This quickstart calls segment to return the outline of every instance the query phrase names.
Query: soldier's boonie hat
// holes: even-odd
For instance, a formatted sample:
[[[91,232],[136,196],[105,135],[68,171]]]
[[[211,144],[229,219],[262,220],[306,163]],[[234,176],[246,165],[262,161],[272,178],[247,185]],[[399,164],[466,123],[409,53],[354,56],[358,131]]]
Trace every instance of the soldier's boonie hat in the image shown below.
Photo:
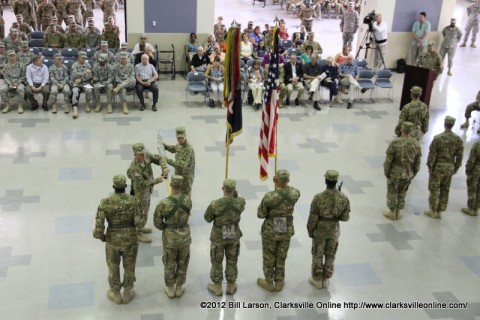
[[[339,173],[338,171],[334,170],[327,170],[324,176],[327,180],[332,181],[338,181]]]
[[[21,41],[21,46],[24,47],[28,47],[28,41]]]
[[[176,137],[185,137],[186,135],[186,128],[184,127],[177,127],[176,130]]]
[[[454,118],[450,116],[446,116],[444,120],[445,123],[447,124],[454,125],[456,121],[456,118]]]
[[[87,53],[83,51],[79,51],[81,52],[78,52],[78,56],[81,57],[86,58],[87,57]]]
[[[229,191],[234,191],[236,187],[236,181],[232,179],[225,179],[223,182],[223,186],[224,190]]]
[[[61,59],[62,57],[63,56],[59,53],[55,53],[54,55],[54,59]]]
[[[128,44],[126,42],[122,42],[120,47],[123,48],[128,48]]]
[[[427,45],[430,46],[434,46],[435,44],[435,42],[433,41],[429,41]]]
[[[183,184],[184,178],[182,176],[178,175],[175,175],[171,177],[171,180],[170,185],[174,187],[181,187]]]
[[[411,130],[413,128],[414,124],[408,121],[404,121],[401,126],[402,130],[403,129]]]
[[[102,40],[101,42],[101,46],[105,46],[103,45],[108,46],[108,41],[106,41]]]
[[[223,20],[223,17],[222,16],[218,16],[217,20],[218,19],[219,20]]]
[[[128,56],[127,52],[121,52],[120,54],[120,58],[128,58]]]
[[[126,178],[125,176],[121,174],[118,174],[113,177],[113,184],[114,188],[119,189],[121,189],[126,187]]]
[[[290,174],[288,170],[282,169],[276,170],[275,177],[281,181],[286,182],[288,182]]]
[[[132,148],[135,154],[144,154],[145,152],[145,147],[143,143],[136,143],[132,145]]]
[[[97,59],[101,62],[105,62],[107,59],[107,55],[105,54],[100,54],[99,58]]]
[[[413,86],[410,91],[413,94],[421,94],[423,90],[421,87],[417,86]]]
[[[0,42],[0,48],[5,48],[5,44],[2,42]]]
[[[23,17],[22,14],[18,14],[17,13],[16,18],[22,18]]]
[[[18,34],[18,30],[16,28],[12,28],[11,30],[10,28],[10,33],[13,34]]]
[[[14,50],[9,50],[7,53],[8,56],[12,55],[16,55],[16,54]]]

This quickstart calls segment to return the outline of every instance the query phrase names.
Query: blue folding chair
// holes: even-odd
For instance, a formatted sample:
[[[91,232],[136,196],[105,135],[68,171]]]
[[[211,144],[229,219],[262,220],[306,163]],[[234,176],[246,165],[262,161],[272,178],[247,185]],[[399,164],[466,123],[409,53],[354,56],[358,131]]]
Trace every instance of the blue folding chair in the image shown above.
[[[87,58],[92,58],[94,55],[96,51],[96,49],[94,48],[82,48],[80,51],[86,52],[87,56]]]
[[[367,65],[367,60],[361,59],[356,59],[355,58],[354,63],[356,63],[359,69],[366,69]]]
[[[42,39],[43,41],[45,33],[46,32],[41,31],[33,31],[32,33],[31,31],[30,39]]]
[[[30,39],[29,42],[29,47],[34,47],[43,48],[44,46],[44,40],[42,39]]]
[[[77,59],[78,55],[78,49],[76,48],[63,48],[62,51],[62,55],[64,58],[73,59]]]
[[[370,99],[372,99],[372,94],[375,88],[375,85],[372,79],[373,79],[374,75],[373,71],[369,70],[359,70],[359,78],[357,82],[358,82],[361,88],[359,90],[363,89],[370,90]],[[357,89],[357,97],[359,97],[358,93],[360,92]]]
[[[43,48],[42,51],[42,56],[46,58],[53,58],[54,54],[58,53],[60,51],[56,48]]]
[[[204,92],[205,94],[205,102],[206,104],[207,96],[209,96],[208,92],[208,88],[206,84],[205,78],[205,74],[202,72],[189,72],[187,75],[186,97],[188,103],[188,93],[191,92],[195,93]]]
[[[392,103],[393,101],[393,92],[394,84],[393,86],[394,80],[393,74],[390,70],[386,69],[382,69],[384,70],[377,70],[375,73],[376,78],[374,83],[375,85],[375,95],[377,99],[377,92],[378,88],[387,89],[389,89],[388,98]]]

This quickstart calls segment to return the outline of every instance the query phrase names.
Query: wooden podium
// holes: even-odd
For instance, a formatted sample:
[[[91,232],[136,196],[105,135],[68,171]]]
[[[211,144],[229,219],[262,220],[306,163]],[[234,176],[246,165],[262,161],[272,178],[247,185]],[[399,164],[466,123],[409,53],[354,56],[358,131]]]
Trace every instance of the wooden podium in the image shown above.
[[[420,86],[423,90],[420,100],[429,106],[431,96],[431,92],[434,84],[435,74],[433,70],[416,66],[406,65],[405,68],[405,75],[401,98],[400,106],[399,109],[402,110],[403,106],[411,101],[411,96],[410,91],[413,86]]]

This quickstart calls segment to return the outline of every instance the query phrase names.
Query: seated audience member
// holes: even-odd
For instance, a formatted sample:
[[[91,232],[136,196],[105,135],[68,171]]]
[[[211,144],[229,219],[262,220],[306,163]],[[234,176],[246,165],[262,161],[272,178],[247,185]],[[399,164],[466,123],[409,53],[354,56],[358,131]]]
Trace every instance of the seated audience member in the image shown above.
[[[213,61],[215,57],[219,57],[220,58],[220,62],[223,66],[225,59],[225,53],[221,51],[220,45],[217,42],[214,46],[214,50],[212,54],[209,57],[211,63],[213,63]]]
[[[284,19],[280,19],[279,24],[279,39],[283,40],[287,40],[289,39],[289,35],[287,30],[285,21]]]
[[[367,89],[361,89],[361,88],[357,81],[359,77],[358,66],[354,61],[352,55],[349,55],[347,61],[348,62],[343,62],[340,66],[338,71],[340,80],[340,85],[344,87],[348,87],[349,89],[348,96],[349,94],[349,101],[346,109],[351,109],[353,106],[353,101],[354,91],[355,87],[362,90],[362,94]]]
[[[120,62],[122,55],[125,54],[127,58],[127,62],[133,65],[135,65],[135,58],[132,53],[131,54],[128,50],[128,45],[126,42],[122,42],[124,43],[121,43],[119,51],[116,53],[115,58],[117,62]]]
[[[33,52],[29,51],[28,41],[22,41],[21,44],[21,51],[17,52],[17,59],[22,65],[26,66],[32,63],[33,61],[33,57],[35,56]]]
[[[102,36],[102,40],[106,40],[108,43],[109,47],[114,49],[116,51],[119,49],[120,45],[120,41],[119,34],[116,33],[109,22],[105,22],[104,25],[104,30],[101,36]]]
[[[338,77],[338,68],[333,62],[333,57],[328,57],[326,60],[327,64],[322,67],[322,73],[325,74],[325,78],[321,81],[321,85],[329,89],[329,96],[330,106],[332,106],[333,100],[335,97],[335,102],[342,103],[341,97],[338,94],[337,85],[336,81]]]
[[[41,93],[43,98],[42,103],[42,108],[44,111],[48,111],[48,102],[50,91],[48,84],[49,80],[49,71],[47,66],[42,63],[42,57],[38,55],[33,58],[33,62],[27,67],[26,72],[27,85],[25,93],[25,100],[29,101],[31,106],[31,110],[36,110],[38,107],[38,103],[33,95],[36,93]]]
[[[94,97],[96,106],[95,108],[95,112],[100,112],[101,108],[100,94],[104,91],[107,96],[107,113],[112,113],[113,107],[113,94],[114,72],[114,67],[106,62],[108,57],[106,54],[101,54],[98,59],[98,63],[93,66],[92,74],[92,78]]]
[[[216,44],[215,36],[212,34],[210,34],[207,39],[207,41],[204,46],[204,52],[205,52],[207,56],[209,56],[213,53],[214,49],[214,45]]]
[[[8,113],[11,109],[9,105],[9,93],[18,94],[18,114],[24,113],[22,101],[24,100],[25,86],[24,84],[25,80],[25,71],[24,66],[20,64],[17,60],[16,54],[14,50],[7,51],[8,58],[8,62],[4,66],[3,72],[4,78],[4,82],[0,86],[0,95],[3,105],[2,113]]]
[[[339,53],[335,56],[334,61],[337,66],[338,66],[344,62],[346,62],[348,59],[349,54],[350,56],[350,50],[351,52],[350,46],[346,45],[342,47],[342,52]]]
[[[193,56],[191,61],[190,68],[192,72],[198,71],[201,72],[205,72],[205,71],[207,67],[210,63],[209,57],[204,53],[203,47],[198,47],[197,49],[197,53]]]
[[[266,45],[265,47],[265,42],[264,40],[260,40],[257,47],[254,50],[254,58],[257,59],[263,59],[264,56],[267,50]]]
[[[243,32],[242,36],[242,40],[240,44],[240,56],[242,60],[246,63],[248,62],[246,61],[253,59],[253,46],[251,42],[249,40],[248,34]]]
[[[290,57],[290,61],[284,65],[285,76],[284,77],[287,90],[287,94],[286,105],[290,105],[290,97],[294,89],[298,91],[297,99],[296,97],[295,101],[295,105],[298,106],[299,104],[299,97],[303,96],[304,88],[302,83],[303,77],[303,67],[301,63],[297,61],[297,57],[294,53]]]
[[[85,47],[85,38],[83,33],[77,29],[76,23],[72,21],[69,26],[69,30],[68,31],[65,35],[65,47],[68,48],[76,48],[79,50]]]
[[[313,54],[317,54],[319,59],[320,57],[320,56],[323,52],[323,50],[319,43],[315,41],[314,40],[314,34],[313,32],[309,32],[307,36],[307,40],[304,41],[301,46],[300,51],[302,53],[306,52],[306,48],[308,45],[312,46],[313,50]]]
[[[115,64],[115,57],[113,53],[108,50],[108,42],[104,40],[102,42],[101,40],[101,45],[100,50],[98,50],[94,53],[93,58],[93,62],[94,64],[98,63],[98,58],[99,58],[101,54],[105,54],[108,56],[107,63],[111,64]]]
[[[320,84],[320,77],[322,73],[322,68],[317,62],[318,57],[316,55],[312,55],[310,63],[304,66],[304,78],[308,87],[309,85],[309,100],[314,100],[313,107],[317,110],[321,110],[321,109],[318,103],[318,95],[317,91]]]
[[[131,89],[135,87],[135,75],[134,66],[127,61],[128,55],[124,52],[120,52],[120,58],[119,63],[115,66],[114,71],[114,75],[116,86],[113,90],[113,93],[118,95],[122,104],[122,111],[124,114],[128,114],[128,110],[126,97],[127,89]]]
[[[269,32],[270,31],[270,27],[269,24],[265,24],[264,26],[265,28],[263,32],[262,30],[262,35],[265,37]]]
[[[217,101],[221,104],[223,100],[224,80],[224,68],[221,64],[220,57],[216,56],[213,60],[213,63],[208,66],[205,73],[206,78],[209,79],[209,83],[212,91],[212,95],[210,101],[210,105],[214,107],[214,102]]]
[[[54,54],[54,62],[49,68],[50,92],[50,97],[51,109],[52,113],[57,113],[57,96],[59,92],[63,93],[64,97],[64,113],[70,113],[70,108],[71,90],[69,82],[70,82],[69,70],[62,62],[62,57],[60,53]]]
[[[137,82],[136,87],[136,92],[140,102],[140,111],[144,111],[146,109],[143,92],[147,89],[153,93],[153,98],[152,111],[157,111],[156,105],[158,101],[158,88],[155,83],[158,78],[158,74],[154,66],[148,63],[150,57],[146,54],[142,54],[141,62],[135,66],[135,74]]]
[[[309,64],[311,62],[311,58],[313,53],[313,47],[310,45],[309,44],[306,48],[306,52],[301,54],[300,57],[301,60],[303,64]]]
[[[157,65],[157,61],[152,47],[151,46],[147,46],[143,54],[137,54],[135,58],[135,65],[141,62],[141,58],[145,53],[149,58],[149,63],[153,65],[155,68]]]
[[[85,48],[90,48],[99,49],[101,44],[101,35],[95,31],[95,28],[93,23],[89,23],[87,28],[87,32],[84,33],[85,43]]]
[[[257,110],[261,107],[262,103],[263,87],[263,71],[261,68],[260,62],[258,60],[254,60],[253,64],[248,70],[248,86],[252,92],[253,98],[253,105]]]
[[[267,50],[262,60],[262,67],[269,65],[270,61],[270,52],[271,51]],[[281,64],[285,63],[285,60],[283,56],[281,55],[279,55],[279,64]]]
[[[20,51],[21,45],[21,39],[18,35],[18,29],[12,28],[10,31],[9,35],[3,39],[4,44],[7,51],[13,50],[16,52]]]
[[[249,36],[254,49],[257,47],[259,42],[264,38],[263,34],[262,34],[259,26],[256,26],[254,29],[253,34],[252,32]]]
[[[154,52],[154,47],[149,43],[147,42],[147,38],[145,34],[140,35],[140,39],[139,43],[135,44],[135,45],[132,51],[132,54],[135,55],[139,53],[144,53],[146,47],[151,47]],[[140,59],[141,61],[141,56]]]
[[[86,52],[80,51],[78,54],[78,60],[72,65],[71,72],[70,80],[72,92],[72,119],[78,119],[78,113],[79,101],[81,93],[85,91],[85,98],[86,102],[84,110],[87,114],[91,111],[91,107],[90,107],[93,102],[93,88],[91,85],[92,72],[92,68],[90,64],[86,61],[87,56]]]
[[[197,48],[202,46],[200,42],[198,42],[197,37],[195,33],[190,33],[189,40],[185,45],[184,51],[187,64],[190,66],[193,55],[197,53]]]
[[[292,41],[295,47],[297,48],[301,48],[303,41],[303,39],[301,39],[301,34],[297,32],[295,33],[294,34],[293,39]],[[313,52],[313,49],[312,50]]]

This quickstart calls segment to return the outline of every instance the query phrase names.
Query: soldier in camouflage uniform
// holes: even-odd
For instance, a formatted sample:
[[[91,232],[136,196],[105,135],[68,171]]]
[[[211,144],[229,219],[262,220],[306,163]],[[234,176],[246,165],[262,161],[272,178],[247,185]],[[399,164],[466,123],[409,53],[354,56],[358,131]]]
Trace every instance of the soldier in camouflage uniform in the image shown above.
[[[194,180],[195,162],[195,153],[191,144],[187,141],[186,136],[186,127],[177,127],[176,130],[177,145],[168,145],[164,144],[165,150],[175,154],[175,160],[169,159],[167,157],[167,163],[175,168],[175,174],[180,175],[184,178],[184,183],[183,192],[191,197],[192,185]]]
[[[302,23],[302,25],[304,25],[307,32],[311,32],[312,31],[312,27],[314,11],[309,1],[305,4],[307,5],[300,11],[299,18],[301,19]]]
[[[5,64],[8,62],[8,56],[5,50],[5,44],[2,42],[0,42],[0,78],[3,79],[3,72]]]
[[[112,107],[113,99],[113,95],[114,71],[114,67],[111,65],[106,63],[107,55],[103,54],[99,58],[98,63],[94,65],[93,70],[93,75],[92,80],[94,88],[94,94],[96,105],[95,112],[100,112],[101,108],[100,95],[101,91],[106,92],[107,98],[107,112],[112,114],[113,106]]]
[[[54,54],[54,64],[49,67],[49,74],[51,86],[50,87],[50,101],[52,113],[57,113],[57,96],[59,92],[63,92],[65,104],[64,109],[65,114],[70,112],[70,105],[71,91],[69,83],[69,72],[68,67],[61,63],[62,57],[60,53]]]
[[[124,114],[128,114],[128,109],[126,99],[126,90],[134,88],[136,83],[135,74],[134,68],[132,64],[128,63],[126,54],[122,51],[120,58],[120,62],[114,66],[114,75],[116,86],[112,91],[119,96],[122,104],[122,111]]]
[[[78,54],[78,61],[72,65],[71,74],[72,98],[72,109],[73,107],[72,116],[75,120],[78,116],[78,107],[80,95],[83,92],[85,92],[86,100],[85,112],[89,113],[91,110],[90,105],[93,101],[93,91],[91,87],[92,68],[88,62],[85,61],[87,56],[85,52],[81,51]],[[86,87],[86,85],[90,85],[90,87]]]
[[[101,34],[100,29],[95,26],[95,22],[93,17],[91,17],[87,19],[87,22],[89,25],[92,24],[96,33]],[[88,28],[85,28],[84,31],[84,33],[87,33],[88,32]]]
[[[66,12],[65,7],[67,0],[55,0],[55,4],[57,12],[58,24],[58,26],[61,26],[64,21],[66,25],[68,25],[67,16],[68,16]]]
[[[32,30],[30,25],[25,22],[24,21],[23,16],[20,14],[19,14],[15,16],[18,24],[18,28],[19,32],[23,32],[27,37],[27,40],[31,35]]]
[[[125,193],[126,183],[126,177],[123,175],[115,175],[113,178],[113,186],[115,193],[101,201],[97,211],[93,233],[93,237],[100,240],[105,243],[106,258],[108,269],[108,281],[110,289],[107,293],[107,298],[117,304],[126,304],[131,301],[135,294],[133,289],[135,280],[135,267],[138,249],[138,243],[136,237],[137,232],[140,228],[141,220],[141,204],[136,198]],[[122,259],[124,271],[123,282],[120,278],[120,263]],[[124,288],[123,297],[119,294],[122,287]],[[105,219],[108,225],[105,233]]]
[[[224,17],[220,16],[217,18],[217,22],[218,23],[214,24],[214,35],[217,42],[220,42],[224,40],[227,33],[227,31],[226,27],[223,23],[223,18]]]
[[[419,142],[410,136],[411,132],[414,127],[413,123],[407,121],[403,121],[401,127],[402,136],[393,140],[389,145],[386,152],[386,158],[384,164],[384,173],[387,180],[387,206],[390,210],[383,213],[385,217],[391,220],[396,220],[400,219],[400,210],[405,208],[405,197],[409,186],[412,180],[418,172],[420,168],[421,150]]]
[[[86,7],[82,0],[67,0],[65,4],[65,11],[67,15],[71,15],[75,16],[75,20],[77,24],[82,25],[83,21],[83,19],[82,12],[86,12]]]
[[[469,118],[471,117],[471,113],[474,111],[480,111],[480,89],[476,97],[476,101],[471,103],[467,105],[465,112],[465,117],[466,119],[465,122],[459,127],[463,129],[469,127]],[[478,132],[480,135],[480,126],[477,130],[477,134]]]
[[[69,26],[69,29],[65,36],[65,47],[68,48],[76,48],[79,50],[85,47],[85,39],[83,33],[78,30],[76,25],[75,22],[71,22]]]
[[[225,255],[226,263],[225,276],[227,280],[227,287],[226,292],[231,295],[235,293],[237,289],[236,281],[238,273],[237,264],[238,258],[240,251],[240,238],[243,236],[239,226],[241,215],[245,208],[245,199],[237,195],[235,180],[229,179],[225,179],[223,183],[223,197],[211,202],[204,215],[204,219],[209,223],[213,222],[210,238],[211,243],[210,252],[211,264],[210,277],[211,281],[208,285],[208,290],[218,296],[223,296],[222,286],[223,276],[223,258]]]
[[[258,208],[257,215],[259,219],[265,219],[262,225],[261,232],[262,236],[263,270],[265,278],[257,278],[257,285],[270,292],[280,291],[284,288],[285,266],[285,262],[287,255],[291,238],[294,234],[293,213],[294,207],[300,196],[300,192],[295,188],[288,186],[289,178],[289,171],[281,169],[276,172],[273,181],[275,185],[275,190],[267,193],[263,198]]]
[[[56,26],[56,31],[60,32],[61,34],[65,34],[65,31],[62,26],[58,24],[58,18],[55,16],[54,15],[51,19],[51,23],[52,21]],[[47,26],[47,32],[48,30],[49,26],[48,28]],[[50,22],[49,25],[50,27]]]
[[[14,50],[16,52],[20,51],[21,47],[21,43],[22,39],[18,36],[18,29],[12,28],[9,35],[2,40],[5,44],[6,51]]]
[[[88,31],[84,34],[85,42],[85,48],[93,48],[98,50],[100,48],[101,40],[101,35],[95,31],[95,29],[94,24],[89,22],[88,25]]]
[[[131,54],[128,50],[128,44],[124,42],[122,43],[121,43],[119,51],[116,53],[115,58],[118,61],[120,61],[120,58],[123,52],[127,57],[127,61],[134,66],[135,58],[132,53]]]
[[[461,165],[463,156],[463,142],[461,138],[451,130],[455,123],[455,118],[447,116],[444,121],[444,132],[435,136],[430,146],[427,164],[429,171],[429,204],[430,210],[425,211],[425,214],[433,218],[441,219],[441,212],[446,210],[448,202],[449,190],[452,176],[457,172]]]
[[[343,10],[342,9],[342,4],[337,0],[327,0],[326,2],[326,6],[327,18],[330,18],[332,8],[335,8],[336,18],[337,19],[338,19]]]
[[[18,94],[18,113],[20,114],[24,112],[22,102],[24,100],[25,86],[24,84],[26,80],[25,66],[24,66],[17,61],[16,55],[15,51],[11,50],[7,52],[8,56],[8,63],[5,64],[4,69],[4,83],[0,87],[0,95],[3,105],[2,113],[6,113],[10,111],[9,100],[8,93],[14,93]]]
[[[31,6],[31,10],[32,10],[31,16],[28,17],[28,20],[26,17],[26,22],[30,24],[34,31],[35,29],[35,31],[39,30],[37,18],[38,7],[37,0],[28,0]]]
[[[314,34],[313,32],[309,32],[307,35],[307,40],[303,42],[301,47],[300,50],[301,53],[306,53],[306,49],[308,45],[312,46],[313,50],[312,54],[314,55],[315,54],[319,55],[318,59],[323,52],[323,50],[319,43],[315,41],[314,40]]]
[[[38,6],[38,10],[37,17],[38,15],[39,28],[41,25],[41,31],[45,31],[49,25],[53,16],[56,16],[57,12],[55,6],[48,0],[43,0],[43,2]]]
[[[425,103],[424,103],[419,100],[421,96],[422,92],[422,88],[415,86],[410,89],[412,101],[403,107],[399,117],[399,121],[395,129],[395,133],[399,138],[401,134],[401,127],[403,122],[406,121],[413,123],[414,126],[412,130],[411,136],[418,141],[420,141],[425,133],[428,131],[429,125],[429,112],[428,108]]]
[[[56,30],[57,26],[54,22],[51,22],[47,30],[47,31],[44,35],[44,46],[48,48],[62,48],[64,47],[65,39],[64,35]]]
[[[77,23],[75,20],[75,16],[73,15],[69,15],[67,19],[69,21],[66,24],[66,34],[70,32],[69,26],[73,23],[76,25],[76,31],[81,32],[83,33],[83,29],[82,25]]]
[[[18,33],[18,37],[20,41],[28,41],[29,39],[27,35],[25,33],[18,29],[19,26],[17,22],[13,22],[10,30],[12,29],[16,29]]]
[[[34,31],[35,30],[37,29],[36,24],[36,13],[33,8],[31,3],[27,0],[16,0],[13,4],[13,8],[15,15],[21,14],[23,17],[25,22],[33,27]]]
[[[418,57],[416,62],[417,66],[433,70],[435,73],[435,81],[439,75],[443,72],[443,64],[442,60],[440,56],[435,50],[434,48],[435,42],[431,41],[429,41],[427,47],[427,52],[423,53]]]
[[[104,54],[108,56],[107,61],[107,63],[112,64],[112,65],[115,64],[115,57],[113,53],[108,50],[109,46],[107,41],[102,40],[100,50],[98,50],[94,53],[93,58],[93,60],[94,64],[98,63],[98,58],[99,60],[100,55]]]
[[[451,70],[453,62],[453,58],[455,54],[457,45],[460,40],[462,36],[462,32],[456,25],[456,19],[452,17],[450,25],[445,27],[442,32],[444,38],[442,42],[439,54],[443,63],[446,54],[448,54],[448,75],[451,76],[452,74]]]
[[[115,21],[114,16],[110,16],[107,21],[109,24],[111,30],[118,38],[120,34],[120,29],[115,23]],[[105,27],[102,31],[102,34],[105,30]]]
[[[104,25],[104,30],[102,34],[102,40],[107,41],[109,46],[107,47],[112,48],[116,51],[118,50],[120,46],[120,42],[119,37],[111,27],[111,24],[107,21]]]
[[[480,2],[480,0],[478,0],[473,4],[468,7],[467,8],[468,21],[465,30],[465,34],[463,42],[460,46],[461,47],[465,47],[469,36],[471,31],[472,31],[471,47],[476,48],[475,44],[476,38],[476,34],[478,33],[479,29]]]
[[[172,192],[170,196],[160,201],[156,208],[154,215],[154,223],[155,227],[162,231],[163,257],[165,286],[165,292],[170,299],[179,298],[183,295],[188,265],[189,264],[191,239],[188,221],[192,207],[192,203],[190,197],[181,192],[184,182],[182,176],[174,175],[171,179],[171,186]]]
[[[467,190],[468,198],[467,207],[460,210],[467,215],[474,216],[478,216],[478,210],[480,207],[480,142],[476,142],[472,147],[468,160],[466,165],[465,172],[467,176]]]
[[[139,199],[142,204],[142,222],[137,237],[140,242],[152,242],[151,238],[144,235],[147,233],[151,233],[151,228],[146,228],[145,226],[147,222],[150,205],[150,199],[154,185],[163,182],[163,178],[162,176],[155,178],[153,174],[152,163],[161,166],[162,170],[162,174],[166,176],[169,172],[165,158],[158,155],[154,155],[145,151],[145,147],[143,143],[137,143],[132,146],[134,157],[127,171],[127,177],[132,180],[132,186],[135,197]]]
[[[95,7],[95,0],[84,0],[86,10],[84,14],[83,15],[83,26],[86,26],[88,18],[92,17],[94,16],[93,11],[93,10]]]
[[[103,0],[100,5],[100,7],[103,12],[103,22],[107,22],[109,17],[112,16],[116,19],[116,14],[119,8],[119,5],[117,0]]]
[[[0,5],[0,40],[4,40],[2,39],[5,38],[5,21],[3,17],[3,7],[4,6]]]
[[[342,32],[343,46],[348,45],[352,48],[352,43],[355,35],[358,29],[359,23],[359,14],[354,9],[354,4],[349,2],[347,11],[343,13],[340,24],[340,28]]]
[[[329,280],[332,276],[334,271],[334,263],[335,257],[338,247],[340,231],[339,221],[349,221],[350,204],[347,196],[336,188],[339,176],[339,172],[335,170],[327,170],[324,176],[327,189],[324,191],[315,195],[311,203],[310,212],[307,224],[307,230],[310,238],[312,238],[312,261],[311,276],[308,281],[318,289],[324,288],[328,288]]]
[[[34,53],[30,51],[29,52],[28,41],[22,41],[21,44],[21,51],[17,52],[17,59],[22,65],[26,66],[32,63],[34,55]]]

